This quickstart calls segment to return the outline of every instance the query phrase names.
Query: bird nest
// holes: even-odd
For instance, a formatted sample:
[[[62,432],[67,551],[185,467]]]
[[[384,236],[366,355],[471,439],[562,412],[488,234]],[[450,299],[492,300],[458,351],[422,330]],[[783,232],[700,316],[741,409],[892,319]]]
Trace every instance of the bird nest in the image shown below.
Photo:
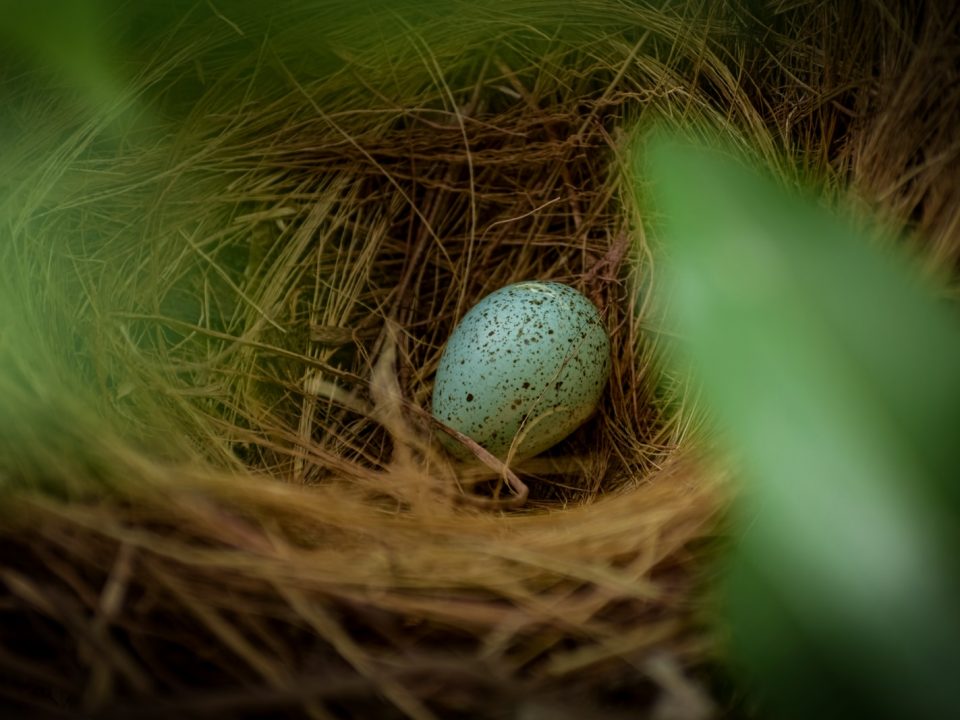
[[[723,472],[701,456],[709,441],[693,391],[658,364],[663,330],[650,300],[656,284],[655,244],[629,154],[634,142],[651,124],[716,128],[790,182],[814,178],[827,198],[853,197],[925,238],[933,267],[956,263],[956,171],[942,158],[951,138],[929,132],[957,103],[956,91],[924,116],[925,88],[947,57],[918,58],[914,39],[939,33],[936,17],[832,8],[677,4],[596,2],[423,6],[377,12],[336,3],[322,10],[288,2],[267,19],[257,8],[207,5],[154,21],[147,37],[129,45],[124,90],[95,110],[39,73],[10,74],[5,115],[20,131],[6,156],[0,352],[2,521],[1,701],[20,712],[56,716],[557,717],[613,716],[622,707],[660,718],[706,718],[730,699],[713,667],[723,640],[709,630],[703,591],[727,492]],[[600,407],[586,424],[546,455],[506,467],[495,458],[467,466],[443,452],[428,410],[433,376],[452,327],[482,297],[505,284],[526,279],[555,280],[578,288],[598,306],[612,342],[612,375]],[[862,24],[877,30],[867,45]]]

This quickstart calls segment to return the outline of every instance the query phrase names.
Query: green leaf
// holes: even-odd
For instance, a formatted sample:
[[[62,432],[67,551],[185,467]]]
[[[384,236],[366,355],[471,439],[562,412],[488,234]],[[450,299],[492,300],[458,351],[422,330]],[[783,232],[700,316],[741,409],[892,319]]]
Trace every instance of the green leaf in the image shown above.
[[[116,69],[118,62],[112,53],[114,43],[110,33],[107,8],[103,0],[37,0],[33,3],[19,0],[0,0],[0,12],[4,18],[0,26],[0,47],[6,51],[4,56],[8,62],[14,57],[22,57],[45,72],[57,75],[82,93],[91,106],[101,106],[113,104],[121,93],[120,81]]]
[[[653,189],[653,206],[662,218],[661,301],[671,331],[683,339],[669,360],[694,373],[727,451],[737,462],[743,481],[734,511],[736,546],[726,561],[723,614],[730,633],[734,661],[766,699],[786,717],[945,718],[960,709],[960,573],[956,556],[960,510],[957,468],[960,450],[960,323],[901,250],[883,250],[852,223],[832,214],[810,198],[796,198],[728,152],[657,136],[638,152],[637,168]]]

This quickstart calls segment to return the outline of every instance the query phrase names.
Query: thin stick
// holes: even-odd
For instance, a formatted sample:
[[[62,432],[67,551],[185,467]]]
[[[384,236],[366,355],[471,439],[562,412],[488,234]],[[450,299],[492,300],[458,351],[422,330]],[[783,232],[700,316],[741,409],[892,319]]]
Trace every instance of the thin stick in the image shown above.
[[[519,506],[525,503],[529,495],[529,488],[507,465],[476,442],[461,432],[443,423],[425,410],[405,400],[404,406],[415,414],[457,441],[469,450],[482,463],[499,474],[515,494],[515,497],[507,500],[497,500],[490,503],[499,506]]]

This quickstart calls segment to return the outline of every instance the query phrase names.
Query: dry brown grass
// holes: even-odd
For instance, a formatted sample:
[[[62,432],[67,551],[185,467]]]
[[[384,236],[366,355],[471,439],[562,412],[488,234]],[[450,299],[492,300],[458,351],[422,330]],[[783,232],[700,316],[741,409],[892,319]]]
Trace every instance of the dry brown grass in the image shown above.
[[[193,16],[188,34],[165,37],[164,61],[143,66],[144,89],[115,120],[76,118],[31,90],[10,99],[26,130],[8,159],[2,278],[11,307],[0,352],[3,507],[1,688],[5,704],[35,713],[122,715],[147,705],[159,716],[583,717],[622,709],[692,719],[712,716],[696,670],[717,652],[699,600],[705,547],[715,535],[724,493],[723,474],[704,465],[696,399],[655,365],[661,329],[648,303],[657,268],[633,194],[625,151],[634,129],[653,123],[718,126],[789,181],[815,179],[829,198],[880,207],[925,248],[932,267],[953,273],[958,257],[957,90],[938,79],[956,67],[955,19],[871,6],[862,16],[810,3],[747,12],[677,4],[661,9],[596,0],[554,7],[508,3],[387,16],[376,23],[322,11],[287,17],[265,36],[253,15],[219,9]],[[530,489],[530,500],[514,509],[500,469],[458,467],[438,449],[424,415],[444,338],[474,301],[504,284],[528,277],[564,281],[586,292],[601,308],[613,342],[613,375],[599,414],[554,452],[511,469]],[[303,58],[311,22],[327,31],[317,68]]]

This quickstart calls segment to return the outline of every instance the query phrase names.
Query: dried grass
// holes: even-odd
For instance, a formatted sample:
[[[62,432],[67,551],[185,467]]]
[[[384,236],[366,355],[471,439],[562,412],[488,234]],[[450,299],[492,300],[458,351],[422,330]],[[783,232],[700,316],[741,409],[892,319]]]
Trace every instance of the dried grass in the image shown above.
[[[706,718],[713,713],[695,670],[716,653],[697,590],[725,494],[723,474],[702,464],[701,416],[682,382],[659,372],[655,360],[661,330],[648,302],[656,275],[645,219],[634,206],[625,151],[635,126],[716,126],[791,182],[814,179],[831,199],[879,208],[922,247],[932,269],[953,274],[958,259],[957,86],[943,87],[938,74],[956,66],[956,18],[875,4],[863,14],[807,3],[766,7],[755,16],[732,6],[668,4],[662,8],[595,0],[581,3],[422,7],[379,16],[324,10],[279,12],[266,41],[255,12],[212,5],[143,53],[163,60],[144,63],[136,95],[90,119],[31,89],[13,93],[6,112],[25,129],[3,161],[3,330],[0,336],[0,478],[4,483],[0,662],[2,702],[32,713],[169,716],[581,717],[628,706],[659,717]],[[503,467],[459,467],[440,452],[424,412],[444,339],[472,302],[508,282],[529,278],[556,279],[582,289],[600,306],[613,342],[613,376],[599,415],[549,455],[509,469],[531,494],[521,508]]]

